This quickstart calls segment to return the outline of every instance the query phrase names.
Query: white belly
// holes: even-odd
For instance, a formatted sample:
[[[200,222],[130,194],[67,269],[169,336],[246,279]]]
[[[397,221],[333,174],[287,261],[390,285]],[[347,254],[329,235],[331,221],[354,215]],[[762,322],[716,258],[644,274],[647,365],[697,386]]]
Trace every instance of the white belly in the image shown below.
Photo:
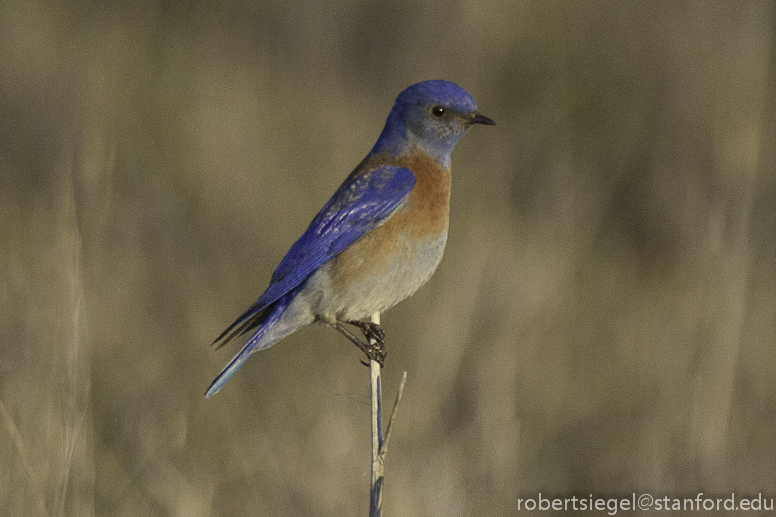
[[[310,300],[312,311],[319,319],[330,322],[334,320],[345,321],[364,320],[376,312],[384,312],[416,292],[431,276],[442,259],[447,237],[447,231],[438,238],[407,246],[396,254],[396,258],[379,274],[373,273],[352,283],[342,282],[332,283],[332,266],[335,262],[327,263],[311,276],[306,286],[313,295]]]

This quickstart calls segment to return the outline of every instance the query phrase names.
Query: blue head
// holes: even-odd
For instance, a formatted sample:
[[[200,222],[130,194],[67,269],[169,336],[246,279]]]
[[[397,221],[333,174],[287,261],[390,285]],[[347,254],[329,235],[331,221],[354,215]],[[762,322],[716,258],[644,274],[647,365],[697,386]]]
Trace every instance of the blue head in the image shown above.
[[[438,80],[429,80],[410,86],[400,93],[388,117],[385,127],[370,154],[387,153],[392,155],[409,154],[413,147],[417,147],[443,165],[449,168],[450,162],[450,154],[454,146],[473,124],[495,125],[494,121],[478,113],[475,100],[468,92],[453,82]]]

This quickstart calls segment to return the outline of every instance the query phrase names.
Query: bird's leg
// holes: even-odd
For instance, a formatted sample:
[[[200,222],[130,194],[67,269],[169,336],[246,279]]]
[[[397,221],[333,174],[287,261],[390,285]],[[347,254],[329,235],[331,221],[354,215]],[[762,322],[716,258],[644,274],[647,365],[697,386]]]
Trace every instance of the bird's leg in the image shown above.
[[[382,341],[377,340],[376,344],[368,343],[364,343],[349,330],[344,326],[342,322],[336,321],[332,326],[357,346],[360,350],[366,354],[369,359],[374,360],[382,367],[384,363],[385,354]],[[373,324],[379,330],[374,330],[374,332],[382,332],[382,329],[377,325]],[[353,325],[361,327],[358,323]]]

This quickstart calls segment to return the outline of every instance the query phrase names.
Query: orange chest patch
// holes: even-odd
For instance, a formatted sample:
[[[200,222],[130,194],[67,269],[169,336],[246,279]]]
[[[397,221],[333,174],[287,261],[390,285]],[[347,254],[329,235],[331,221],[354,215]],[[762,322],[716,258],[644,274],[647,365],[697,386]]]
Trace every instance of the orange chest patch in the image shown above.
[[[387,165],[407,168],[414,173],[416,180],[415,186],[409,194],[405,205],[391,216],[385,223],[362,237],[333,259],[332,265],[335,272],[336,281],[352,281],[384,270],[395,260],[409,260],[423,243],[437,239],[446,234],[449,220],[449,207],[452,177],[449,170],[437,164],[434,160],[419,154],[399,159],[378,156],[367,159],[362,165],[363,170],[370,170]]]
[[[415,239],[433,238],[447,230],[449,217],[449,206],[452,180],[450,171],[424,155],[417,154],[399,159],[394,158],[389,160],[381,157],[373,157],[374,163],[366,162],[367,170],[382,166],[389,165],[407,168],[413,172],[417,182],[409,195],[405,206],[393,215],[383,226],[394,227],[396,231],[407,232]]]

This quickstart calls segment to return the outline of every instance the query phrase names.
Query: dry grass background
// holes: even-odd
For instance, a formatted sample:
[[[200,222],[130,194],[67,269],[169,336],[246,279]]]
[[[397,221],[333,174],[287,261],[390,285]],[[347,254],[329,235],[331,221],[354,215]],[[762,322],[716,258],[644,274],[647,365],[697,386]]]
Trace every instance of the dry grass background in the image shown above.
[[[776,33],[776,11],[771,2],[541,2],[489,1],[373,3],[361,2],[47,2],[9,0],[0,6],[0,508],[9,516],[262,515],[366,515],[368,503],[369,422],[368,375],[355,348],[330,329],[312,326],[253,358],[215,399],[204,400],[205,389],[234,351],[212,352],[210,341],[261,293],[278,261],[336,187],[371,147],[399,90],[419,80],[446,77],[471,91],[496,128],[474,128],[453,153],[454,188],[448,252],[436,276],[417,295],[383,316],[390,347],[384,388],[390,399],[403,369],[410,377],[386,467],[385,514],[400,516],[515,515],[519,497],[650,493],[657,495],[776,495]]]

